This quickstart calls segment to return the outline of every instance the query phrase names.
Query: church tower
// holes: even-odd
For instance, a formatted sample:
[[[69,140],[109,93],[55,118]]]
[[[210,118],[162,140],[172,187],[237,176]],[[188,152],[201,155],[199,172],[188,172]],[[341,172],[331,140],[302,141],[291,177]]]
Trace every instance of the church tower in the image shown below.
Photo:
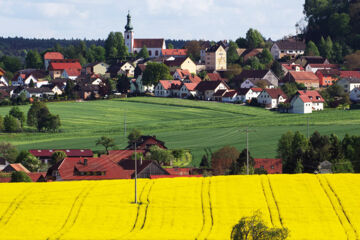
[[[134,36],[133,27],[131,23],[131,19],[130,12],[129,10],[127,17],[127,23],[125,27],[124,37],[125,39],[125,45],[127,46],[128,50],[129,53],[133,53],[134,47]]]

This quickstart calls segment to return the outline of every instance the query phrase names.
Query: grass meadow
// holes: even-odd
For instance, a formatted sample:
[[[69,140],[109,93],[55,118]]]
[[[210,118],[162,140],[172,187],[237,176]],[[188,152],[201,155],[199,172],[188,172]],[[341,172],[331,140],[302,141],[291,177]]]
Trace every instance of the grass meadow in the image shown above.
[[[308,115],[290,114],[283,114],[260,108],[220,103],[177,99],[165,98],[137,97],[135,98],[78,102],[65,102],[47,103],[48,107],[52,113],[60,115],[62,125],[59,133],[39,133],[28,127],[24,133],[0,133],[0,141],[12,142],[19,149],[45,148],[62,148],[66,149],[77,148],[90,148],[94,150],[103,148],[95,145],[95,140],[102,136],[114,137],[119,150],[128,144],[124,132],[124,123],[126,117],[127,135],[132,128],[137,128],[147,135],[154,135],[161,140],[165,141],[167,147],[171,149],[182,148],[191,150],[193,157],[192,165],[197,165],[200,161],[206,147],[210,147],[214,151],[225,145],[235,146],[240,150],[246,147],[246,136],[244,131],[247,127],[253,132],[249,132],[249,149],[252,156],[259,158],[270,158],[276,156],[277,143],[281,135],[287,131],[301,131],[305,136],[307,132],[307,121],[309,120],[309,126],[310,134],[316,130],[323,134],[335,133],[342,138],[346,133],[353,135],[360,135],[360,110],[326,110]],[[11,107],[0,107],[0,116],[6,115]],[[19,106],[26,114],[30,106]]]

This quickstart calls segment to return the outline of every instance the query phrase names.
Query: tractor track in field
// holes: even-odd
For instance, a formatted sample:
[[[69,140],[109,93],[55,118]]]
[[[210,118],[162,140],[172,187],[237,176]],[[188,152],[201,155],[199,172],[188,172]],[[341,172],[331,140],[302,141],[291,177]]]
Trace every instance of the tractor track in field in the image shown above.
[[[21,204],[22,203],[23,203],[26,198],[28,193],[30,192],[32,188],[30,188],[23,191],[16,196],[9,205],[3,214],[0,218],[0,227],[1,229],[2,225],[6,225],[11,219],[14,214]]]
[[[269,198],[266,193],[265,191],[264,180],[262,177],[261,182],[263,192],[266,202],[270,218],[272,226],[274,226],[273,218],[270,207],[269,202],[271,201],[267,198]]]
[[[268,176],[266,176],[268,181],[269,186],[271,191],[272,198],[275,204],[278,215],[280,222],[281,226],[284,227],[283,220],[282,220],[278,204],[276,200],[272,186],[270,180]]]
[[[359,238],[358,234],[347,214],[338,196],[327,179],[326,178],[322,181],[320,178],[320,176],[316,176],[317,179],[322,189],[329,200],[330,203],[333,209],[333,210],[337,216],[340,223],[344,229],[345,232],[349,240],[353,239],[353,237],[349,235],[346,225],[350,226],[351,230],[354,234],[357,240]],[[335,205],[338,205],[341,209],[340,213],[339,211],[338,211]],[[330,194],[334,196],[335,199],[334,202],[330,196]],[[346,221],[342,220],[343,218],[346,219]],[[342,219],[341,215],[344,215]],[[325,189],[328,188],[329,190]]]
[[[65,221],[59,230],[52,235],[55,237],[48,237],[48,239],[61,239],[61,237],[73,227],[77,220],[84,202],[92,189],[97,185],[97,183],[93,183],[95,184],[90,185],[82,190],[81,191],[76,197],[67,216]],[[72,220],[71,222],[71,218],[75,218]]]
[[[208,238],[211,233],[212,230],[214,225],[214,221],[212,208],[211,197],[211,178],[209,178],[208,192],[209,208],[211,219],[211,226],[208,233],[207,234],[205,238],[206,239]]]
[[[205,227],[205,221],[206,221],[205,217],[205,213],[204,210],[205,212],[204,205],[204,199],[203,195],[204,187],[205,178],[203,178],[202,181],[200,196],[201,196],[201,202],[202,212],[203,220],[202,227],[200,231],[195,239],[198,239],[200,235],[203,231]]]
[[[138,203],[137,212],[137,213],[134,224],[132,228],[129,233],[133,232],[138,224],[139,215],[140,209],[142,205],[141,201],[139,205]],[[140,199],[141,200],[146,188],[146,187],[151,183],[147,182],[144,187],[143,187],[139,197]]]
[[[144,218],[143,223],[140,229],[142,230],[145,226],[147,218],[148,211],[150,203],[150,199],[149,199],[151,191],[155,183],[154,181],[153,181],[149,189],[147,196],[147,201],[146,205]]]

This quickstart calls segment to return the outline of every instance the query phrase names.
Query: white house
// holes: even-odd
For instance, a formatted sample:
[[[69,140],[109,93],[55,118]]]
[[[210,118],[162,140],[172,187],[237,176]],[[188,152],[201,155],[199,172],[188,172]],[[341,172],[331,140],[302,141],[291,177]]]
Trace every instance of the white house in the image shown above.
[[[263,84],[267,85],[264,87],[269,88],[274,88],[275,86],[267,80],[265,79],[249,79],[251,78],[247,79],[242,83],[240,87],[242,88],[246,88],[249,89],[255,87],[259,86],[257,85],[259,84]]]
[[[52,97],[56,94],[49,88],[48,88],[42,87],[44,88],[26,88],[19,92],[20,95],[23,91],[26,95],[26,97],[27,99],[33,97],[39,98],[48,97]]]
[[[230,90],[228,91],[223,95],[222,100],[223,102],[227,102],[232,103],[238,101],[238,97],[237,99],[238,94],[236,90]]]
[[[339,66],[335,64],[307,64],[305,68],[306,73],[307,72],[311,72],[315,73],[319,70],[334,69],[338,69]]]
[[[199,98],[205,100],[214,100],[213,97],[214,93],[218,91],[219,90],[228,90],[229,88],[225,82],[221,81],[203,81],[199,83],[196,88],[197,92]]]
[[[160,97],[167,97],[172,96],[173,93],[172,88],[181,86],[181,81],[177,80],[160,80],[156,86],[154,90],[154,92],[155,96]]]
[[[0,171],[2,171],[5,167],[9,165],[9,163],[2,157],[0,157]]]
[[[9,86],[7,79],[6,80],[5,76],[0,76],[0,87]]]
[[[289,56],[290,58],[294,58],[298,56],[299,55],[303,55],[305,51],[306,46],[304,42],[295,40],[296,39],[290,39],[286,40],[281,40],[274,43],[271,48],[271,53],[273,56],[275,60],[280,59],[285,56]]]
[[[336,84],[343,87],[345,93],[349,93],[355,88],[360,88],[360,78],[342,78],[336,82]]]
[[[287,97],[283,91],[279,88],[274,88],[272,89],[264,89],[259,95],[257,99],[259,104],[265,105],[266,108],[271,108],[269,109],[276,108],[277,108],[279,103],[284,103],[287,99]]]
[[[290,112],[293,113],[297,113],[304,114],[311,113],[314,111],[319,111],[323,110],[324,106],[324,100],[321,96],[317,91],[303,90],[305,91],[298,91],[296,95],[292,98],[290,103],[291,107]]]
[[[183,83],[180,89],[180,97],[182,98],[195,97],[197,93],[196,90],[196,85],[197,87],[198,83]]]
[[[250,101],[255,98],[257,98],[259,96],[263,89],[259,88],[242,88],[238,90],[238,93],[237,97],[238,101],[244,102],[249,101]]]
[[[356,102],[360,102],[360,88],[353,88],[349,95],[351,101]]]

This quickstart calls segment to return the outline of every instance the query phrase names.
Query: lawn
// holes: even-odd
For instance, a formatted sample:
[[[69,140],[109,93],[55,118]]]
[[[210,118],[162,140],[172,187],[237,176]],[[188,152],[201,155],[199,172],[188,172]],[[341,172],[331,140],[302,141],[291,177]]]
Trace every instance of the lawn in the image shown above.
[[[42,133],[32,132],[29,128],[23,133],[11,134],[1,133],[0,141],[7,141],[12,143],[20,149],[43,148],[82,148],[101,149],[100,145],[95,147],[95,140],[103,135],[115,138],[118,149],[127,146],[127,142],[124,132],[124,120],[126,115],[127,134],[133,128],[138,128],[146,135],[154,135],[161,140],[165,141],[167,147],[172,149],[179,148],[189,149],[193,154],[193,165],[198,164],[204,152],[204,148],[209,147],[214,151],[223,146],[228,145],[236,146],[239,150],[245,148],[246,138],[244,131],[247,127],[253,132],[249,132],[249,147],[252,157],[275,157],[278,139],[287,131],[300,131],[306,135],[308,117],[310,133],[316,130],[323,134],[334,133],[341,137],[346,133],[357,135],[360,133],[360,110],[327,110],[308,115],[286,114],[270,111],[259,108],[220,103],[164,98],[137,97],[124,100],[117,99],[111,100],[79,102],[69,102],[47,103],[51,112],[60,115],[62,125],[60,133]],[[10,107],[0,107],[0,113],[3,116],[8,113]],[[20,106],[26,114],[30,106]]]

